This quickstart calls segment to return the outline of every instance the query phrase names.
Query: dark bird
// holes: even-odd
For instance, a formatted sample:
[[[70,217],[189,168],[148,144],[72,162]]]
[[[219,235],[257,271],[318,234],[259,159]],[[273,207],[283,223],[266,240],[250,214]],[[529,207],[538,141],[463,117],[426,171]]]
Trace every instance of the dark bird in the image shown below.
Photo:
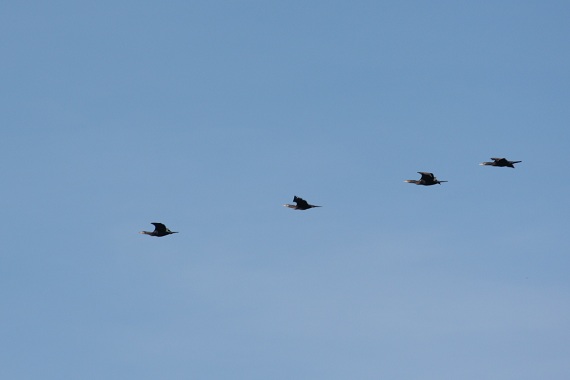
[[[293,202],[297,203],[295,205],[289,204],[284,204],[285,207],[291,208],[297,210],[305,210],[316,207],[322,207],[320,206],[319,206],[308,204],[308,202],[301,198],[296,196],[294,196]]]
[[[177,233],[179,232],[174,232],[169,230],[164,224],[160,223],[152,223],[155,227],[154,231],[151,232],[147,231],[142,231],[139,233],[150,235],[150,236],[161,237],[171,234]]]
[[[432,186],[430,185],[440,184],[444,182],[449,182],[447,181],[440,181],[435,177],[433,173],[425,172],[417,172],[422,175],[420,180],[406,180],[403,182],[412,183],[413,183],[417,185]]]
[[[515,168],[514,164],[522,162],[523,161],[510,161],[505,158],[492,158],[490,159],[494,161],[492,162],[483,162],[479,164],[482,166],[487,166],[506,167]]]

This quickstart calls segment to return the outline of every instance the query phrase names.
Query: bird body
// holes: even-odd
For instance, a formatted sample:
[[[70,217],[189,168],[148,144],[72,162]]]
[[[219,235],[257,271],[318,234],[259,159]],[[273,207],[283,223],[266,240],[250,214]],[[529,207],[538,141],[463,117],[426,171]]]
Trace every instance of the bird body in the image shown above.
[[[422,175],[420,180],[406,180],[403,182],[412,183],[413,183],[417,185],[429,186],[437,184],[440,184],[444,182],[449,182],[447,181],[440,181],[435,177],[433,173],[425,172],[417,172]]]
[[[294,201],[295,205],[291,204],[284,204],[283,206],[297,210],[306,210],[311,208],[320,207],[322,206],[319,206],[308,204],[308,202],[301,198],[296,196],[294,196],[293,203]]]
[[[179,232],[174,232],[169,230],[164,224],[160,223],[152,223],[155,227],[154,231],[151,232],[147,231],[142,231],[139,233],[157,237],[162,237],[171,234],[177,233]]]
[[[510,161],[505,158],[491,158],[492,162],[483,162],[479,164],[482,166],[487,166],[506,167],[515,168],[514,164],[522,162],[523,161]]]

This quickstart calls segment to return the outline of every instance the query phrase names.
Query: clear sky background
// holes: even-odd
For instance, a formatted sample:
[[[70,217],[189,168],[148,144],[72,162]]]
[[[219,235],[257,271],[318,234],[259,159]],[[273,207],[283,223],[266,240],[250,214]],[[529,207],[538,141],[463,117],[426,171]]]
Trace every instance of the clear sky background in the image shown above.
[[[570,376],[569,192],[570,92],[570,3],[566,1],[96,1],[4,1],[0,3],[0,151],[2,180],[0,204],[0,379],[143,379],[276,379],[567,380]],[[447,184],[429,187],[406,184],[405,179],[419,179],[418,171],[430,171]],[[514,169],[477,166],[492,156],[524,161]],[[157,239],[137,233],[154,228],[150,222],[162,222],[178,234]],[[302,212],[283,208],[296,195],[323,207]]]

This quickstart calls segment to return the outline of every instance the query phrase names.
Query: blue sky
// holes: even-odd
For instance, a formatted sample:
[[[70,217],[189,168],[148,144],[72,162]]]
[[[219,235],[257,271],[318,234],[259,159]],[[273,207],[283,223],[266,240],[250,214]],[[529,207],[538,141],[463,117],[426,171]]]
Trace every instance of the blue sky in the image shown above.
[[[69,2],[5,1],[0,4],[1,156],[2,160],[0,282],[0,377],[8,379],[459,379],[567,379],[570,375],[570,306],[568,225],[570,85],[570,3],[563,1],[313,1],[158,1]],[[427,170],[449,183],[425,188],[405,183]],[[515,169],[482,167],[477,164],[495,156],[524,161]],[[162,222],[179,234],[160,239],[137,234],[152,229],[151,222]],[[301,212],[281,207],[297,195],[324,207]]]

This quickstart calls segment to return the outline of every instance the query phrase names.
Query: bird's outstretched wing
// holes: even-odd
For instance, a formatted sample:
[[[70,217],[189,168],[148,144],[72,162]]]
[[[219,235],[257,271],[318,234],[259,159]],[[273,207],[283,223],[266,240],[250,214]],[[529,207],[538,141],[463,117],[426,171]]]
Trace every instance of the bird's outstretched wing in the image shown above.
[[[294,200],[292,200],[296,203],[297,207],[302,208],[308,208],[309,206],[308,202],[301,198],[296,196],[294,196]]]
[[[421,180],[428,181],[434,181],[435,179],[434,175],[433,173],[425,172],[419,172],[417,173],[421,175]]]
[[[167,229],[165,225],[161,223],[150,223],[153,224],[155,227],[155,232],[164,233],[166,233]]]

